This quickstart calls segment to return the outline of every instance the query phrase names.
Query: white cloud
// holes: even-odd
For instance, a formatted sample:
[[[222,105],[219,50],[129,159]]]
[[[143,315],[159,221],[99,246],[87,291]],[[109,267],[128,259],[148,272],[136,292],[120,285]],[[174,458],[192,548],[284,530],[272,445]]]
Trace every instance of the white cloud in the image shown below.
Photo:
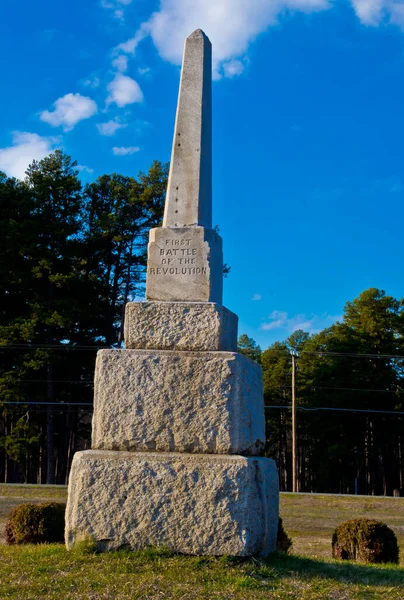
[[[119,73],[115,77],[109,84],[107,88],[109,95],[107,99],[107,104],[115,103],[120,107],[133,103],[142,102],[143,98],[143,94],[137,82],[129,77]]]
[[[224,63],[223,64],[223,72],[225,76],[230,78],[239,75],[243,72],[244,68],[244,63],[239,60],[233,59]]]
[[[76,169],[81,172],[86,172],[90,174],[92,174],[94,171],[94,169],[86,166],[84,165],[78,165],[77,164]]]
[[[110,121],[103,123],[97,124],[97,127],[101,135],[108,136],[113,136],[116,132],[119,129],[127,127],[127,124],[122,124],[115,120],[110,120]]]
[[[25,172],[28,166],[35,160],[39,161],[51,153],[60,140],[54,137],[42,137],[34,133],[14,131],[12,135],[12,145],[4,148],[0,148],[0,170],[3,170],[7,175],[21,179],[25,178]]]
[[[113,147],[112,151],[114,155],[119,156],[131,155],[139,151],[141,149],[138,147]]]
[[[163,59],[176,64],[181,64],[184,40],[195,29],[202,28],[209,37],[213,45],[213,61],[216,74],[220,72],[227,76],[233,76],[241,72],[243,65],[239,59],[245,56],[249,45],[258,35],[277,22],[278,15],[286,10],[309,12],[325,9],[332,5],[326,0],[217,0],[213,3],[205,0],[193,0],[191,10],[188,0],[160,0],[160,10],[153,13],[148,21],[144,22],[133,37],[118,47],[124,51],[132,54],[141,40],[149,34]],[[227,62],[227,69],[223,67]]]
[[[184,39],[197,28],[202,28],[209,37],[213,45],[214,76],[234,77],[242,72],[248,47],[259,35],[278,22],[279,16],[286,13],[302,12],[309,13],[331,9],[336,0],[216,0],[212,2],[208,0],[192,0],[192,9],[189,0],[160,0],[159,9],[150,16],[139,28],[133,37],[117,47],[128,54],[133,54],[139,44],[146,36],[150,36],[162,58],[174,64],[181,64]],[[388,21],[404,28],[404,0],[350,0],[355,12],[362,23],[375,26]]]
[[[283,311],[273,311],[269,316],[267,322],[264,322],[261,326],[261,330],[270,331],[278,329],[285,329],[288,333],[292,333],[297,330],[300,329],[310,333],[316,333],[338,321],[342,321],[343,317],[342,315],[327,315],[329,314],[318,315],[310,314],[312,315],[299,314],[289,317],[288,313]]]
[[[119,20],[124,21],[124,11],[121,9],[116,9],[114,12],[114,16]]]
[[[251,299],[253,301],[257,301],[261,300],[262,296],[261,295],[256,293],[256,295],[255,293]]]
[[[377,25],[380,20],[382,11],[384,6],[385,2],[384,0],[351,0],[354,9],[356,13],[359,18],[364,24],[371,25]]]
[[[390,22],[403,28],[404,26],[404,7],[403,0],[350,0],[358,17],[363,24],[373,26],[377,26],[382,23]]]
[[[78,93],[74,94],[70,93],[56,100],[53,111],[43,111],[40,115],[41,120],[46,122],[53,126],[63,126],[64,131],[70,131],[79,121],[92,117],[97,111],[97,105],[92,99],[86,96],[83,96]]]
[[[144,75],[150,72],[152,70],[148,67],[143,68],[139,67],[138,70],[138,71],[140,75]]]
[[[121,72],[125,72],[127,70],[128,62],[128,57],[122,54],[122,55],[117,56],[112,62],[112,66],[116,69]]]
[[[100,83],[101,83],[99,78],[96,76],[91,76],[82,82],[82,83],[84,86],[89,87],[94,89],[99,87]]]

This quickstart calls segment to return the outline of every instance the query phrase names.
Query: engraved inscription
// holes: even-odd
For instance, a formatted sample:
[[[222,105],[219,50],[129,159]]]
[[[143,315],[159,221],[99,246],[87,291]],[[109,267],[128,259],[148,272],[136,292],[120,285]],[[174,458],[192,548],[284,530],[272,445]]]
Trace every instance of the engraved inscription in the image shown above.
[[[148,275],[207,275],[206,259],[202,255],[202,248],[192,247],[192,238],[184,238],[182,239],[163,239],[163,245],[158,248],[154,257],[155,267],[148,267]]]

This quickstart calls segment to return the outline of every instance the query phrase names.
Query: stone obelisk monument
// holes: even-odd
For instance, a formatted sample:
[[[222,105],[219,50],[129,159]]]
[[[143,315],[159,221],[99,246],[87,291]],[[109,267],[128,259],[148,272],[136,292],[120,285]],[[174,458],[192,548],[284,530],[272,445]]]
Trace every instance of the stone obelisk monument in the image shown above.
[[[218,555],[266,555],[275,549],[278,518],[278,479],[274,461],[259,456],[265,443],[262,374],[258,364],[237,353],[237,316],[222,306],[222,239],[212,228],[211,123],[211,43],[203,32],[198,29],[186,39],[163,226],[150,231],[147,272],[146,302],[126,305],[125,350],[101,350],[96,357],[92,450],[76,453],[70,474],[66,520],[66,544],[69,549],[83,539],[92,539],[101,550],[129,547],[134,549],[162,545],[180,553]]]

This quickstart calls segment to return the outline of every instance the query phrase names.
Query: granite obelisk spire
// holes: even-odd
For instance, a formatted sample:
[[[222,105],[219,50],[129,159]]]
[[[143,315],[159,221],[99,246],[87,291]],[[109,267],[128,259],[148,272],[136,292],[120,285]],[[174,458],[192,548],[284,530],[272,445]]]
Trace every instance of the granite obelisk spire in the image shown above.
[[[222,302],[223,257],[221,237],[212,228],[212,60],[211,43],[202,30],[198,29],[186,39],[178,100],[163,226],[150,231],[146,288],[147,300],[156,301]]]
[[[212,58],[211,43],[202,30],[198,29],[186,39],[177,108],[163,226],[168,227],[184,227],[198,225],[211,229],[212,225],[212,100],[211,96],[212,80]]]

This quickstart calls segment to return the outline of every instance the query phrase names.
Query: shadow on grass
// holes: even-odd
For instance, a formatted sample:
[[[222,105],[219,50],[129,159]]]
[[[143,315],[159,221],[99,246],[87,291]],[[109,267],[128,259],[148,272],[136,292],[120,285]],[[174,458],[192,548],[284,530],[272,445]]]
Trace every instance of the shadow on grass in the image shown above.
[[[287,555],[276,553],[259,562],[266,568],[270,567],[276,571],[281,578],[285,576],[296,575],[307,580],[317,578],[335,580],[333,581],[340,582],[364,584],[379,586],[388,585],[395,585],[404,586],[404,568],[394,564],[372,565],[362,564],[345,561],[333,561],[328,562],[295,555]],[[258,571],[259,566],[257,562]]]

